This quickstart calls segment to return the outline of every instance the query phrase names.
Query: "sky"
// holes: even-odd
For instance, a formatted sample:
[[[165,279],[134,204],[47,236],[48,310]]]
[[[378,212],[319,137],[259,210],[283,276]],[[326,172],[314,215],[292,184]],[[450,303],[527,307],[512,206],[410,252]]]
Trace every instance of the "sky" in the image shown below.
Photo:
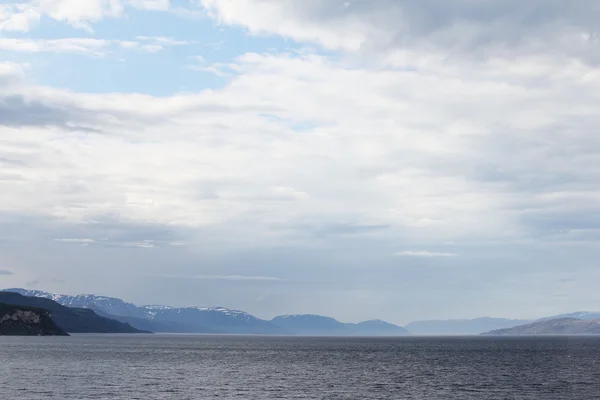
[[[400,324],[419,319],[493,317],[533,318],[581,310],[600,310],[600,113],[600,39],[597,25],[600,3],[594,0],[234,0],[0,0],[0,287],[24,287],[68,294],[91,293],[118,297],[139,304],[218,306],[240,309],[264,318],[291,313],[319,313],[349,322],[378,318]]]

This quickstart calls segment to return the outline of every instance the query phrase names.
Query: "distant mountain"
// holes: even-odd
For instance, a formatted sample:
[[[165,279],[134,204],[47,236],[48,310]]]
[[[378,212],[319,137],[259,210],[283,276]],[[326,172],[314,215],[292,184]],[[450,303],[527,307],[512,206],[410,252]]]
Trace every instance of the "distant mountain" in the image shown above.
[[[306,335],[322,335],[331,336],[335,335],[344,336],[352,335],[361,336],[394,336],[405,335],[410,333],[403,328],[383,321],[377,320],[367,321],[356,324],[352,323],[342,323],[330,317],[308,314],[298,314],[278,316],[271,320],[271,323],[280,327],[286,331]]]
[[[65,331],[71,333],[144,333],[128,324],[100,316],[90,309],[78,308],[70,308],[62,305],[50,299],[38,297],[29,297],[13,292],[0,292],[0,303],[3,303],[20,306],[33,307],[49,311],[54,322]]]
[[[0,335],[39,336],[68,336],[68,334],[53,321],[49,312],[39,308],[0,303]]]
[[[526,320],[495,318],[481,317],[483,318],[467,319],[443,320],[429,320],[412,322],[404,327],[413,334],[420,335],[476,335],[498,329],[510,328],[515,326],[529,323],[532,321]]]
[[[232,310],[221,307],[187,307],[181,308],[165,306],[138,306],[116,298],[92,295],[78,295],[74,296],[57,294],[35,290],[12,288],[4,291],[19,293],[24,295],[50,299],[69,307],[80,307],[93,310],[104,316],[128,323],[139,329],[148,330],[155,332],[182,333],[234,333],[257,334],[277,334],[286,333],[278,327],[265,320],[260,319],[242,311]]]
[[[123,316],[137,318],[144,318],[147,316],[142,309],[132,303],[128,303],[120,299],[109,297],[84,294],[76,295],[67,295],[52,293],[36,290],[28,290],[20,288],[4,289],[4,291],[18,293],[25,296],[45,298],[50,299],[66,307],[79,308],[88,308],[108,315]]]
[[[317,334],[327,334],[329,335],[342,334],[346,332],[346,325],[330,317],[315,315],[301,314],[303,315],[285,315],[276,317],[271,320],[272,323],[289,332],[293,332],[297,334],[304,334],[308,335]]]
[[[402,327],[380,320],[370,320],[354,324],[356,328],[360,335],[371,336],[392,336],[407,335],[411,333],[406,329]]]
[[[26,289],[14,288],[4,291],[53,300],[67,307],[78,307],[93,310],[99,315],[126,323],[138,329],[156,332],[181,333],[287,334],[344,335],[403,335],[408,333],[405,329],[379,320],[367,321],[356,324],[346,324],[329,317],[306,315],[281,316],[269,321],[258,318],[245,312],[221,307],[185,307],[181,308],[158,305],[150,306],[139,306],[116,298],[86,294],[73,296]]]
[[[558,315],[549,317],[541,318],[536,321],[541,321],[553,319],[572,318],[583,320],[600,319],[600,312],[578,311],[580,312],[575,312],[571,313]]]
[[[278,327],[271,323],[253,316],[243,311],[233,310],[221,307],[210,308],[204,307],[192,307],[178,308],[163,306],[142,306],[147,314],[147,318],[155,321],[166,322],[172,322],[190,327],[196,326],[199,332],[232,333],[257,334],[280,334],[285,332]]]
[[[564,335],[568,334],[573,335],[579,334],[586,335],[600,335],[600,319],[585,320],[572,318],[559,318],[557,319],[551,319],[536,321],[535,322],[506,329],[495,330],[485,333],[485,335]]]
[[[215,332],[204,327],[194,324],[184,324],[171,321],[158,321],[150,319],[140,318],[107,314],[100,310],[95,310],[96,313],[104,317],[114,319],[121,322],[129,324],[137,329],[160,333],[215,333]]]

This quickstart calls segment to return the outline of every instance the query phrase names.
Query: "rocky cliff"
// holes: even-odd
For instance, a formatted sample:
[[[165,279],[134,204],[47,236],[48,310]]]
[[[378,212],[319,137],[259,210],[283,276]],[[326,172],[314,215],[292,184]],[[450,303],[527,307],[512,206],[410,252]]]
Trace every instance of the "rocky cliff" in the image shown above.
[[[31,307],[19,306],[0,303],[0,335],[13,335],[36,336],[51,336],[55,335],[64,336],[69,336],[65,332],[54,323],[49,312],[45,310]]]
[[[72,308],[63,306],[52,300],[44,298],[32,297],[23,296],[17,293],[0,291],[0,303],[11,304],[26,307],[33,307],[49,311],[51,313],[53,321],[62,329],[70,333],[147,333],[136,329],[129,325],[109,318],[105,318],[96,314],[93,310],[80,308]]]

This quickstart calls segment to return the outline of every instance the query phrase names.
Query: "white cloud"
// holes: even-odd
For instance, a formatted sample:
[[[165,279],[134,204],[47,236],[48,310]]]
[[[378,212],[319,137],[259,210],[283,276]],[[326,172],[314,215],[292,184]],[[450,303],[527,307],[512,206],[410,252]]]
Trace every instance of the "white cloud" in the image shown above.
[[[76,222],[111,211],[129,220],[218,229],[224,233],[211,235],[209,240],[249,241],[266,245],[300,235],[306,220],[394,227],[388,235],[408,234],[416,240],[521,240],[537,233],[541,218],[564,218],[565,213],[594,212],[599,189],[593,180],[600,172],[588,154],[599,145],[594,136],[596,99],[600,76],[592,67],[575,63],[555,67],[543,65],[546,74],[536,78],[534,87],[525,72],[539,67],[528,58],[516,63],[479,65],[484,69],[464,75],[443,68],[415,72],[361,69],[319,56],[266,55],[246,54],[228,68],[239,74],[222,90],[162,97],[133,94],[80,94],[24,84],[4,92],[15,108],[10,114],[11,126],[2,127],[1,156],[27,163],[27,169],[14,164],[6,171],[21,176],[28,185],[2,181],[3,191],[12,195],[0,198],[0,210],[25,213],[36,212]],[[46,148],[43,160],[28,151],[14,150],[24,142]],[[30,197],[27,186],[38,188],[40,196]],[[36,120],[27,116],[25,106],[35,109]],[[254,235],[244,236],[251,225]],[[560,70],[561,80],[552,77]]]
[[[0,38],[0,50],[27,53],[49,52],[56,53],[64,53],[77,54],[94,57],[103,57],[115,51],[118,47],[126,49],[136,50],[149,53],[156,53],[162,51],[165,47],[188,44],[190,42],[182,41],[177,41],[172,39],[159,37],[157,38],[145,37],[139,40],[109,40],[89,38],[36,39],[6,38]]]
[[[157,53],[163,50],[163,46],[156,44],[144,44],[139,42],[131,41],[120,41],[119,44],[122,48],[129,49],[137,49],[149,53]]]
[[[116,245],[123,247],[143,248],[146,249],[154,248],[158,247],[157,244],[152,241],[148,240],[142,240],[144,241],[132,242],[125,242],[119,243]]]
[[[10,82],[15,83],[22,80],[25,76],[26,70],[28,67],[28,65],[9,62],[0,62],[0,79],[2,84],[5,85],[9,84]]]
[[[445,252],[440,252],[420,251],[404,251],[396,253],[397,256],[418,257],[456,257],[460,254],[455,253]]]
[[[106,54],[107,49],[110,45],[110,41],[98,39],[86,38],[49,39],[48,40],[40,39],[27,39],[5,38],[0,38],[0,50],[9,51],[24,52],[28,53],[43,52],[70,53],[92,56],[102,56]]]
[[[178,40],[173,38],[161,36],[136,36],[136,39],[143,42],[149,42],[157,45],[172,46],[187,45],[193,43],[193,42],[186,40]]]
[[[194,71],[201,72],[205,72],[213,74],[219,77],[226,77],[231,76],[236,72],[231,70],[231,64],[227,63],[218,63],[220,62],[208,63],[203,56],[194,56],[190,58],[195,63],[186,65],[186,68]]]
[[[25,32],[30,30],[33,25],[39,23],[41,16],[40,12],[38,10],[19,4],[14,5],[6,4],[2,4],[0,7],[0,31],[14,31]]]
[[[129,0],[129,4],[133,7],[146,10],[159,11],[167,11],[170,9],[170,5],[171,1],[169,0]]]
[[[234,3],[220,0],[200,0],[201,4],[210,11],[209,15],[225,24],[241,25],[249,29],[253,34],[275,34],[292,38],[299,41],[317,42],[331,48],[341,48],[351,50],[358,50],[365,39],[367,27],[362,25],[358,18],[341,18],[331,22],[334,26],[328,27],[311,11],[322,7],[340,11],[344,9],[339,2],[320,2],[324,5],[319,6],[317,1],[299,1],[287,0],[279,1],[241,0]]]
[[[79,244],[88,245],[96,242],[95,240],[86,238],[57,238],[53,240],[57,242]]]
[[[30,0],[21,2],[11,1],[7,4],[0,5],[0,31],[20,31],[27,32],[40,22],[41,16],[45,16],[81,29],[92,31],[92,24],[106,18],[116,18],[124,16],[128,6],[136,9],[166,12],[170,11],[184,14],[186,10],[181,8],[171,9],[170,0],[38,0]]]
[[[16,19],[22,19],[24,15],[45,15],[55,20],[67,23],[75,27],[84,29],[91,30],[91,24],[107,17],[120,17],[125,9],[121,0],[88,0],[84,1],[74,0],[31,0],[19,6],[13,14],[8,17],[7,21],[10,22]],[[31,25],[24,27],[24,31],[31,29]]]

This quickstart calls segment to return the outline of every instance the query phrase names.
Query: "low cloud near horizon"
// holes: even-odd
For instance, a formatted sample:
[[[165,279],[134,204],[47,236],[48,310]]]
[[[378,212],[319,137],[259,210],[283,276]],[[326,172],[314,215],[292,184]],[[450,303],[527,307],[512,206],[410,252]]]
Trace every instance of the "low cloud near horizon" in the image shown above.
[[[40,1],[5,1],[0,8],[0,264],[14,269],[0,274],[13,287],[35,282],[38,289],[74,294],[84,292],[113,296],[144,304],[227,306],[265,317],[306,312],[330,315],[349,322],[377,318],[399,323],[428,318],[462,318],[486,315],[526,318],[597,308],[600,296],[593,283],[600,277],[597,260],[600,255],[600,140],[597,134],[600,81],[600,50],[595,32],[600,9],[595,1],[436,0],[316,1],[311,0],[85,1],[75,7],[70,0]]]
[[[456,257],[460,255],[456,253],[439,252],[421,251],[404,251],[396,253],[396,255],[400,256],[419,257]]]

